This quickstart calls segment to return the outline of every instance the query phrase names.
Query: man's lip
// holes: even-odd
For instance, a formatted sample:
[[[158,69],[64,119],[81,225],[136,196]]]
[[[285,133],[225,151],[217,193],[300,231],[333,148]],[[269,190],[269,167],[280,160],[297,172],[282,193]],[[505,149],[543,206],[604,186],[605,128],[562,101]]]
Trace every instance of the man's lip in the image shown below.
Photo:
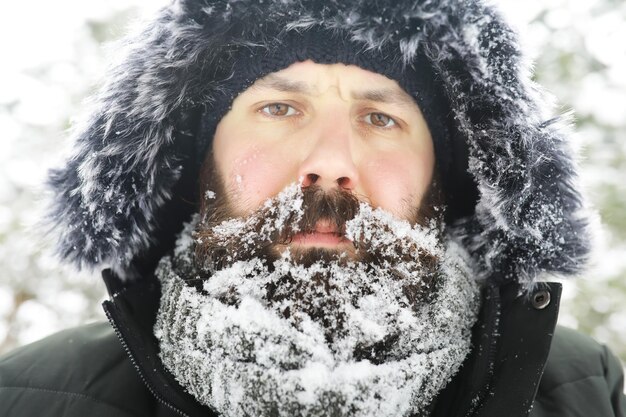
[[[328,221],[321,220],[317,222],[314,231],[307,233],[298,233],[293,236],[291,243],[294,244],[309,245],[332,246],[343,243],[348,243],[352,242],[341,233],[339,233],[335,224]]]
[[[323,233],[318,231],[310,233],[298,233],[294,235],[291,241],[292,244],[306,245],[319,246],[333,246],[344,243],[351,243],[351,241],[344,236],[340,234],[332,232]]]

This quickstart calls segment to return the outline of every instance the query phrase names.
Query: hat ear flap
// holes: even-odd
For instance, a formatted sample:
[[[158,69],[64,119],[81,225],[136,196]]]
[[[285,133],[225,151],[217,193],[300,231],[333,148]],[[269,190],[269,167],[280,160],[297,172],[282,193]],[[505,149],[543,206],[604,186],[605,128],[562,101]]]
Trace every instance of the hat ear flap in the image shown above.
[[[113,125],[109,135],[103,118],[99,118],[76,138],[79,145],[66,166],[51,172],[49,182],[53,195],[51,219],[54,227],[59,234],[59,250],[62,257],[81,267],[90,267],[100,264],[109,265],[119,272],[129,265],[135,256],[149,247],[154,238],[154,230],[159,223],[158,214],[161,207],[171,200],[174,187],[180,181],[188,147],[193,141],[186,139],[173,125],[165,122],[158,126],[138,124],[125,135]],[[150,145],[157,141],[162,142],[162,147],[153,149]]]
[[[59,238],[58,251],[62,257],[80,267],[110,266],[119,272],[130,266],[134,257],[148,249],[154,239],[154,231],[159,222],[158,215],[160,210],[172,197],[174,187],[181,178],[185,159],[190,155],[198,112],[191,107],[199,80],[181,76],[198,57],[189,53],[185,40],[172,34],[164,35],[163,30],[173,18],[172,9],[163,9],[155,22],[125,44],[125,53],[119,63],[110,70],[105,83],[94,100],[84,121],[73,129],[73,152],[63,167],[51,171],[48,184],[52,191],[51,209],[48,217],[51,228]]]
[[[505,23],[496,10],[477,2],[466,13],[468,31],[459,26],[457,38],[463,41],[451,46],[440,40],[441,50],[449,48],[438,65],[447,84],[458,129],[468,142],[468,171],[476,182],[478,194],[474,214],[455,225],[454,233],[459,235],[477,263],[482,278],[498,282],[519,282],[529,287],[545,273],[569,275],[579,272],[584,266],[590,249],[587,215],[583,198],[578,188],[577,169],[568,140],[570,132],[567,118],[552,117],[547,98],[532,81],[529,65],[524,59],[515,34]]]

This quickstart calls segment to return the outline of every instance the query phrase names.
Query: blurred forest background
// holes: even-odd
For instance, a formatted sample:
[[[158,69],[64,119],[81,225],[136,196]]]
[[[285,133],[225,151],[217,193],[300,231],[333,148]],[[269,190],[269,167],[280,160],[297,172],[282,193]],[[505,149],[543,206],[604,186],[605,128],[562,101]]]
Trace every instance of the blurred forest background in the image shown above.
[[[0,258],[0,353],[67,327],[105,318],[100,306],[106,292],[97,274],[81,272],[59,265],[51,253],[51,246],[38,222],[43,214],[44,182],[47,169],[60,163],[68,146],[67,131],[85,98],[97,88],[114,50],[108,45],[126,32],[131,21],[155,11],[165,1],[129,0],[90,1],[68,0],[14,3],[0,5],[0,48],[3,63],[0,67]],[[626,362],[626,1],[617,0],[500,0],[503,9],[519,30],[535,66],[535,79],[559,99],[555,112],[575,112],[576,133],[572,139],[580,151],[581,177],[589,199],[598,213],[596,228],[598,233],[597,251],[591,269],[575,282],[566,281],[560,320],[562,324],[576,328],[607,344]]]

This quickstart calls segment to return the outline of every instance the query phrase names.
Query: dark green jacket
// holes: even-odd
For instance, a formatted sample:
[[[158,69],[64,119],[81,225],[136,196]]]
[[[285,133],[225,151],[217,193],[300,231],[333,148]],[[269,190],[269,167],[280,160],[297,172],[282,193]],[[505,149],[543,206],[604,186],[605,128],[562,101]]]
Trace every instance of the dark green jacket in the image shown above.
[[[626,416],[626,400],[623,393],[623,376],[621,364],[606,347],[575,331],[558,326],[553,333],[560,291],[558,284],[548,287],[552,300],[548,307],[536,303],[537,299],[513,296],[517,292],[492,288],[486,291],[480,323],[475,328],[474,350],[458,374],[438,398],[434,413],[438,416],[470,416],[599,417]],[[211,411],[199,405],[178,387],[158,365],[150,365],[155,352],[141,343],[143,329],[132,327],[151,315],[132,306],[133,297],[151,297],[157,288],[145,288],[132,294],[122,292],[104,306],[117,332],[109,323],[98,323],[64,331],[14,351],[0,358],[0,417],[30,417],[181,416],[214,416]],[[495,308],[495,320],[490,319],[490,306]]]

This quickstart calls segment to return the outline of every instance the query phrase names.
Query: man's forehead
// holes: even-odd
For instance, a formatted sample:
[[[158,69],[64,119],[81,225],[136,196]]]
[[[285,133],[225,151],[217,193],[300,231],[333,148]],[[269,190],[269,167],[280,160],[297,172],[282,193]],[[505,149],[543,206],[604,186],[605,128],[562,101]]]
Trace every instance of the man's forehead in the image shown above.
[[[367,86],[360,85],[351,79],[348,81],[350,94],[350,97],[355,100],[369,101],[413,107],[417,105],[412,97],[405,92],[396,82],[379,74],[375,74],[365,70],[360,70],[376,76],[368,79]],[[269,74],[255,82],[249,89],[255,91],[271,90],[289,93],[295,93],[313,96],[321,94],[319,82],[303,80],[304,77],[293,72],[286,72],[282,71]],[[330,85],[337,87],[337,81]],[[349,76],[351,73],[344,73],[343,76]],[[323,64],[316,64],[323,68]]]

